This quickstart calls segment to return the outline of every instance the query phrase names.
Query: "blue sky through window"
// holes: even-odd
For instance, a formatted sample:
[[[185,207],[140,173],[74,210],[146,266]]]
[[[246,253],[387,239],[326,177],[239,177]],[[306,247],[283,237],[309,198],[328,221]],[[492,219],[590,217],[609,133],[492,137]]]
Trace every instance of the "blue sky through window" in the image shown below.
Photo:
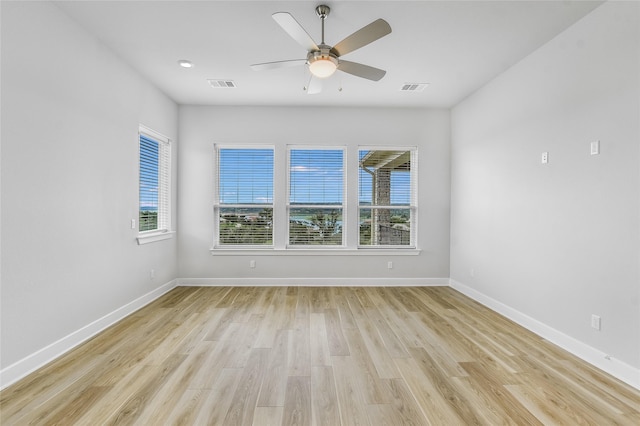
[[[270,148],[220,148],[219,153],[219,195],[221,204],[273,204],[274,151]],[[298,205],[309,204],[338,205],[343,203],[344,167],[344,152],[340,149],[291,149],[289,155],[289,203]],[[393,171],[391,177],[391,205],[410,205],[411,191],[411,178],[409,170]],[[359,199],[361,204],[366,205],[372,203],[372,180],[371,175],[359,168]],[[360,159],[368,153],[363,149],[360,153]]]
[[[273,149],[231,149],[224,148],[219,150],[219,195],[221,204],[271,204],[273,200]]]
[[[158,170],[159,148],[159,142],[140,134],[140,171],[139,194],[139,199],[140,211],[157,211],[158,205],[158,191],[159,183]]]
[[[289,195],[291,204],[309,204],[338,205],[342,204],[344,176],[343,167],[343,150],[292,149],[290,153],[290,191]]]

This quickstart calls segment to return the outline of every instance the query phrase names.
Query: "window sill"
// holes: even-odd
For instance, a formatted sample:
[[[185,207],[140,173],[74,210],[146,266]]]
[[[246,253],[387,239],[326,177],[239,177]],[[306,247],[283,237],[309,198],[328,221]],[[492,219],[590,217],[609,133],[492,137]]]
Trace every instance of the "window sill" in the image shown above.
[[[173,238],[175,231],[166,231],[164,232],[152,232],[138,235],[137,240],[138,245],[141,245],[155,242]]]
[[[235,255],[240,256],[314,256],[342,256],[346,255],[363,256],[392,256],[396,255],[405,256],[412,256],[421,254],[421,250],[416,248],[373,248],[351,249],[338,248],[330,249],[292,248],[288,249],[258,248],[211,248],[210,251],[213,256],[231,256]]]

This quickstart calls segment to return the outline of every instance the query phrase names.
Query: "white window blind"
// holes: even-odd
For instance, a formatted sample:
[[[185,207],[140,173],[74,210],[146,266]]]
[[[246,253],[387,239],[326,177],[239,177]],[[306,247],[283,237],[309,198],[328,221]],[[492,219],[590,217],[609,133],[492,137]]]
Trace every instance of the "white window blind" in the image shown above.
[[[217,147],[217,202],[215,206],[217,222],[217,244],[222,246],[273,245],[273,174],[274,152],[272,148],[233,148]]]
[[[289,177],[288,200],[289,232],[288,239],[289,245],[299,246],[332,245],[343,245],[343,209],[344,187],[344,149],[305,148],[303,149],[289,149]]]
[[[166,232],[170,230],[170,140],[166,138],[141,130],[139,136],[139,232],[155,231]]]
[[[359,245],[364,246],[414,246],[416,197],[415,182],[416,169],[415,150],[375,149],[359,149]]]

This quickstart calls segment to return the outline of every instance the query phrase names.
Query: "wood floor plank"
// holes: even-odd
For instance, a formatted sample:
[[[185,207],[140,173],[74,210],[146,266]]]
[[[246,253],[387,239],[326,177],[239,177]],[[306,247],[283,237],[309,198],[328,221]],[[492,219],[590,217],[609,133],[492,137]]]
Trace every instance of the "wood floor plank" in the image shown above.
[[[607,424],[616,413],[611,411],[603,401],[599,399],[589,399],[583,395],[583,390],[573,386],[570,382],[566,382],[564,377],[556,372],[553,366],[544,365],[537,360],[527,356],[518,357],[522,362],[530,367],[525,374],[521,374],[521,377],[532,380],[542,386],[542,380],[546,383],[544,390],[547,395],[551,396],[550,400],[557,401],[563,401],[566,407],[576,407],[571,411],[575,412],[575,418],[589,423],[598,424]]]
[[[310,313],[310,346],[311,366],[326,366],[331,365],[331,356],[327,331],[326,326],[326,322],[324,313]]]
[[[331,292],[326,290],[325,288],[313,287],[311,290],[310,298],[311,306],[311,313],[323,313],[327,309],[334,309],[336,308]]]
[[[303,426],[310,425],[312,417],[311,400],[311,388],[310,377],[294,376],[290,376],[287,382],[286,393],[282,421],[282,426]]]
[[[143,425],[266,425],[295,424],[341,426],[378,424],[463,425],[481,424],[640,425],[640,392],[448,287],[405,288],[289,287],[178,287],[63,356],[0,392],[0,424],[7,425],[43,424],[78,425],[138,424]]]
[[[198,326],[200,321],[200,315],[195,313],[187,317],[184,322],[178,324],[178,326],[157,345],[152,352],[147,355],[144,362],[151,365],[161,365],[166,359],[168,354],[177,353],[176,348],[181,347],[183,341],[184,341],[194,328]]]
[[[491,406],[498,407],[510,418],[517,423],[525,423],[531,425],[543,425],[540,421],[519,402],[503,385],[512,383],[501,383],[499,379],[501,376],[496,375],[484,368],[480,363],[473,362],[462,363],[463,368],[469,372],[469,381],[472,381],[477,388],[480,389],[485,396],[491,399]]]
[[[238,333],[233,336],[226,339],[223,343],[227,349],[227,362],[223,363],[225,368],[241,368],[246,365],[259,330],[259,326],[264,316],[256,314],[251,314],[247,322],[238,324]]]
[[[288,322],[287,317],[287,307],[285,302],[286,294],[285,288],[277,288],[270,299],[264,315],[264,319],[261,323],[257,338],[253,346],[257,348],[271,348],[275,343],[276,335],[281,329],[285,329]]]
[[[79,419],[78,424],[106,424],[113,414],[115,410],[125,404],[129,397],[148,383],[157,372],[158,368],[157,366],[140,365],[133,369],[120,381],[113,386],[107,387],[108,391],[103,397],[104,403],[95,404],[87,408]]]
[[[291,330],[279,330],[276,336],[274,347],[270,350],[268,364],[261,387],[257,405],[260,407],[272,407],[284,405],[288,374],[288,359],[290,335],[292,334]]]
[[[332,426],[340,424],[340,416],[333,367],[317,366],[312,367],[311,384],[312,418],[312,425],[317,426]]]
[[[199,425],[219,425],[223,424],[231,406],[233,403],[237,388],[243,373],[243,369],[223,369],[212,384],[210,389],[203,391],[202,402],[193,410],[197,415],[196,421],[192,424]]]
[[[341,425],[349,425],[358,426],[371,424],[368,416],[366,410],[365,392],[362,388],[359,380],[354,380],[355,366],[350,356],[337,356],[332,358],[336,387],[336,391],[341,419]]]
[[[198,348],[194,350],[198,352],[202,351],[206,355],[203,360],[201,369],[198,374],[194,375],[188,385],[188,389],[211,389],[225,365],[229,356],[227,351],[227,347],[224,342],[205,341],[201,341]]]
[[[35,411],[20,420],[20,424],[35,424],[58,425],[64,425],[75,424],[84,413],[87,408],[92,406],[98,402],[108,391],[109,387],[102,387],[92,386],[73,394],[73,399],[64,401],[68,398],[54,398],[54,401],[49,401],[47,405],[50,407],[50,410],[43,410]]]
[[[390,404],[385,404],[389,409],[392,414],[394,419],[397,424],[406,425],[411,425],[420,426],[429,422],[418,406],[404,379],[385,379],[383,381],[389,390],[392,399]]]
[[[410,356],[406,349],[388,323],[382,316],[378,309],[367,309],[366,313],[368,320],[372,322],[380,335],[386,349],[392,358],[406,358]]]
[[[345,356],[350,354],[348,344],[346,340],[341,326],[340,317],[336,309],[326,309],[324,313],[325,320],[328,339],[328,343],[330,354],[333,356]]]
[[[474,413],[468,400],[459,393],[451,379],[444,372],[427,352],[421,348],[410,348],[409,350],[418,367],[434,386],[440,394],[458,416],[462,419],[464,424],[482,424],[481,419]]]
[[[155,368],[156,372],[144,385],[131,395],[119,409],[115,411],[106,424],[111,425],[127,425],[134,424],[145,408],[147,403],[151,401],[163,384],[175,371],[182,363],[186,359],[185,355],[176,354],[169,357],[162,365]]]
[[[418,403],[426,420],[424,424],[439,425],[446,425],[463,424],[462,420],[451,407],[429,378],[421,372],[415,361],[411,358],[402,358],[394,360],[399,369],[413,396]]]
[[[366,319],[355,320],[358,325],[358,329],[366,347],[370,357],[380,378],[399,378],[400,374],[392,360],[386,346],[373,322],[369,318],[368,314]]]
[[[356,328],[357,326],[347,299],[346,296],[346,292],[350,290],[342,287],[334,288],[333,294],[336,306],[338,310],[340,321],[341,326],[343,329],[352,328]]]
[[[210,341],[215,341],[222,340],[223,336],[227,333],[229,326],[234,322],[237,315],[237,311],[229,307],[218,307],[218,310],[221,314],[218,319],[209,326],[208,332],[204,339]]]
[[[369,404],[381,404],[390,402],[390,398],[387,392],[387,388],[383,384],[374,364],[373,360],[358,329],[346,329],[345,335],[350,343],[350,348],[353,372],[352,376],[354,381],[358,382],[365,398],[365,402]]]
[[[251,349],[251,353],[249,360],[244,368],[224,420],[224,425],[252,425],[254,417],[254,412],[259,392],[267,366],[269,349],[256,348],[258,349]]]
[[[309,318],[303,319],[296,319],[296,327],[291,332],[291,338],[289,341],[288,366],[288,376],[310,376],[311,363],[310,342],[310,337]]]
[[[185,356],[184,360],[176,370],[157,391],[152,400],[151,399],[140,416],[138,421],[143,424],[159,424],[165,421],[174,409],[173,403],[177,395],[181,395],[185,393],[193,379],[202,371],[202,366],[207,358],[210,347],[203,345],[190,354]]]
[[[71,393],[70,388],[75,387],[75,384],[84,379],[90,373],[101,366],[107,356],[98,354],[93,358],[82,356],[75,369],[70,357],[63,357],[60,371],[48,366],[17,383],[10,388],[12,392],[4,391],[0,394],[0,420],[7,419],[12,419],[17,422],[24,416],[36,410],[59,395],[65,396]],[[92,379],[86,386],[95,386]]]
[[[280,426],[282,422],[284,406],[279,406],[277,407],[256,407],[255,412],[253,426]]]
[[[537,377],[531,377],[529,373],[519,373],[523,384],[519,388],[519,395],[523,395],[528,401],[522,405],[533,405],[537,407],[530,411],[534,414],[539,411],[543,413],[543,417],[554,418],[553,424],[571,424],[584,425],[597,424],[595,419],[591,418],[588,411],[584,411],[572,404],[562,394],[562,390],[540,385]],[[508,390],[511,392],[513,387]]]
[[[201,390],[187,389],[179,398],[175,398],[173,403],[169,404],[169,415],[162,420],[160,424],[173,425],[192,425],[196,424],[199,408],[208,394],[209,390]]]
[[[530,412],[543,424],[547,425],[566,424],[570,424],[574,422],[569,418],[558,414],[550,410],[546,410],[546,403],[527,387],[522,385],[506,385],[505,388]]]
[[[613,399],[614,403],[618,403],[621,410],[627,413],[640,413],[640,398],[637,397],[637,391],[627,384],[621,383],[618,386],[612,387],[609,379],[606,374],[595,368],[584,363],[578,363],[567,361],[562,361],[561,363],[565,368],[574,372],[577,376],[586,380],[589,385],[597,387],[601,392]]]

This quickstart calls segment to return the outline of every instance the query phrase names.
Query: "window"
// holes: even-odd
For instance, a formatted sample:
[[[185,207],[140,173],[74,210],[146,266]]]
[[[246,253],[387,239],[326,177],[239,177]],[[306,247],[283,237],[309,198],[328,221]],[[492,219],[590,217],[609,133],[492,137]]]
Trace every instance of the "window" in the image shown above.
[[[145,235],[170,232],[171,223],[170,216],[171,205],[170,188],[171,184],[170,174],[171,166],[170,162],[171,154],[170,139],[140,125],[139,138],[139,230],[141,238]],[[137,242],[142,243],[140,237]]]
[[[289,223],[288,244],[292,246],[343,245],[343,234],[342,230],[344,181],[343,163],[344,149],[326,149],[304,148],[304,149],[289,149],[289,172],[288,211]]]
[[[415,160],[412,150],[359,149],[359,246],[415,246],[411,223],[414,222],[415,200],[414,180],[412,176]]]
[[[283,145],[275,146],[262,145],[246,146],[215,145],[214,226],[214,239],[212,251],[222,254],[240,253],[253,254],[252,250],[274,254],[286,251],[292,255],[333,255],[337,252],[377,255],[382,254],[418,254],[416,239],[416,203],[417,151],[415,147],[383,147]]]
[[[217,201],[215,206],[217,221],[217,246],[273,246],[273,174],[274,152],[273,148],[231,148],[217,147]]]

